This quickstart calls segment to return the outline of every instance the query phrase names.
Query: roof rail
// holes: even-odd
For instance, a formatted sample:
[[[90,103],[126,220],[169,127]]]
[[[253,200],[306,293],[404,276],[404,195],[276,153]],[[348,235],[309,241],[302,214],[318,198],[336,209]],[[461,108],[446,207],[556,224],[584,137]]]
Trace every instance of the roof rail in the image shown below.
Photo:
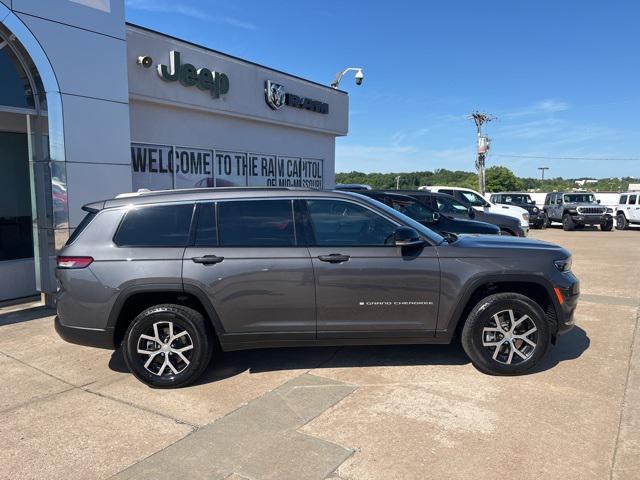
[[[152,191],[145,189],[141,189],[136,192],[130,192],[118,194],[115,198],[120,198],[137,197],[151,195],[165,195],[191,193],[198,193],[214,191],[284,191],[301,190],[306,191],[315,189],[303,187],[246,187],[217,187],[199,188],[181,189],[159,190]]]

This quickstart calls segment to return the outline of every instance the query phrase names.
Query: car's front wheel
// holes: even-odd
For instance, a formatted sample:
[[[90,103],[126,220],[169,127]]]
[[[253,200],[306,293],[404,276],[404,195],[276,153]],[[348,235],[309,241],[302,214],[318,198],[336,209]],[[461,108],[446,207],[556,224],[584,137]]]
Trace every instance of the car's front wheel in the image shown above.
[[[621,213],[616,216],[616,229],[619,230],[624,230],[628,229],[629,225],[629,223],[626,217],[623,213]]]
[[[182,305],[166,304],[151,307],[139,314],[128,327],[123,344],[124,357],[128,367],[137,378],[148,385],[158,388],[173,388],[182,387],[194,382],[202,374],[209,364],[213,349],[212,339],[203,316],[198,312]]]
[[[573,231],[575,228],[575,224],[571,215],[567,213],[563,215],[562,223],[563,225],[563,230],[568,231]]]
[[[537,303],[525,296],[515,293],[500,293],[485,297],[473,308],[464,325],[461,337],[463,348],[476,368],[485,373],[497,375],[515,375],[524,373],[535,367],[545,355],[550,345],[550,331],[548,321],[542,309]]]
[[[611,231],[613,228],[613,219],[612,217],[608,217],[603,220],[600,225],[600,229],[603,231]]]

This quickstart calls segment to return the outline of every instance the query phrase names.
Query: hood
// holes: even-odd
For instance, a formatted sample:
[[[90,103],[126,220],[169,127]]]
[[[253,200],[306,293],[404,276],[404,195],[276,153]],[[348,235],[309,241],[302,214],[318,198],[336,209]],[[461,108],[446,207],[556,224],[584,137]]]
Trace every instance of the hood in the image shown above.
[[[460,236],[456,242],[449,245],[453,247],[464,248],[483,248],[502,249],[506,248],[513,249],[525,249],[542,250],[564,252],[569,255],[568,251],[558,245],[544,241],[523,237],[481,235],[477,236]]]
[[[496,209],[496,214],[501,209],[505,211],[505,213],[507,212],[511,212],[520,216],[524,213],[529,213],[523,208],[518,206],[510,205],[498,204],[494,204],[494,205]]]

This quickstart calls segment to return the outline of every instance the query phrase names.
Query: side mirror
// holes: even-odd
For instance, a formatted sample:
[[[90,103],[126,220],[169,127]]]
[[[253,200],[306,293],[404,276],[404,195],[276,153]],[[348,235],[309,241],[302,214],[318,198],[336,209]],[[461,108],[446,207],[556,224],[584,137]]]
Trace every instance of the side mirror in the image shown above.
[[[601,202],[601,201],[599,198],[597,201],[597,204],[600,204]]]
[[[469,207],[468,211],[468,215],[470,219],[474,219],[476,215],[476,212],[474,208],[473,207]]]
[[[424,240],[420,239],[418,232],[412,228],[408,227],[398,227],[394,234],[395,245],[400,247],[413,246],[423,245],[425,243]]]

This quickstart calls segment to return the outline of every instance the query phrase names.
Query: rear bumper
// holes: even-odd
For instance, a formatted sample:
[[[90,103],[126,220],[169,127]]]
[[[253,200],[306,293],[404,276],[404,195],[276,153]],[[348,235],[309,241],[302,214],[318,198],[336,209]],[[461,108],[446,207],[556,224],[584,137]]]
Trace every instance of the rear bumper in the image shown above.
[[[114,338],[113,331],[108,329],[104,330],[98,329],[91,329],[67,326],[62,324],[59,317],[55,316],[55,330],[62,339],[70,343],[108,349],[114,349]]]

